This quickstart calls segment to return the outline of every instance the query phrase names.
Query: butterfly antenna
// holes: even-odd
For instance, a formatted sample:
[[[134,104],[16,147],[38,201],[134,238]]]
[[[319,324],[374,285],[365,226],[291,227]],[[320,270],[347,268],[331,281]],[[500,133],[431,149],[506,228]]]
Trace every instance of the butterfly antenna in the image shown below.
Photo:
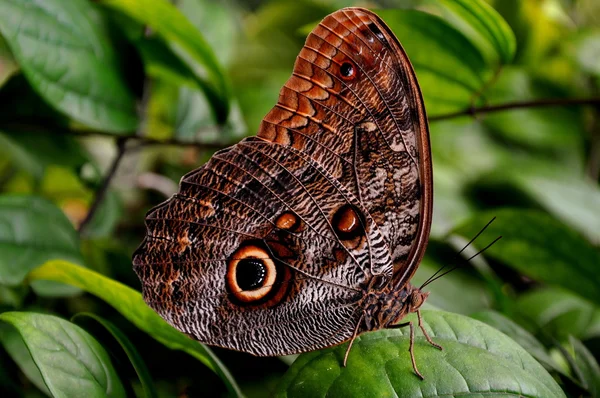
[[[455,266],[443,273],[439,275],[433,279],[431,278],[423,284],[420,288],[421,289],[432,282],[459,268],[462,264],[460,264]],[[499,240],[503,237],[502,236],[498,236],[498,237],[484,248],[479,251],[475,254],[466,260],[467,263],[473,259],[477,256],[481,254],[493,245]]]
[[[468,242],[457,254],[457,256],[459,255],[478,238],[489,226],[496,218],[495,216]],[[427,279],[421,287],[422,288],[428,284],[442,271],[448,266],[444,265],[429,278]]]

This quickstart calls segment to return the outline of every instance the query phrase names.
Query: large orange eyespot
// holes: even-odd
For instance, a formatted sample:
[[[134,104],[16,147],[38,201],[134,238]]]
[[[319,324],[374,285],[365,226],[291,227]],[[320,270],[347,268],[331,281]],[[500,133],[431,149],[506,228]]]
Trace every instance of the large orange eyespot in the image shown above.
[[[226,281],[229,292],[238,300],[245,303],[251,303],[263,299],[274,289],[277,276],[277,268],[268,251],[258,246],[252,245],[246,245],[237,250],[229,261],[226,276]]]

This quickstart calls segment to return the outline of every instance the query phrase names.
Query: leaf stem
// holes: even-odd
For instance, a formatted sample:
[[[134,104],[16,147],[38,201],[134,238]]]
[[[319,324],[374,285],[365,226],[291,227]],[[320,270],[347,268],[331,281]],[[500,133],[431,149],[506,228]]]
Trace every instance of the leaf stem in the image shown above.
[[[93,202],[86,216],[79,226],[78,229],[79,234],[82,235],[94,217],[106,195],[111,182],[116,173],[121,162],[126,152],[127,137],[120,137],[117,141],[117,152],[106,175],[103,180],[101,185],[95,194]]]

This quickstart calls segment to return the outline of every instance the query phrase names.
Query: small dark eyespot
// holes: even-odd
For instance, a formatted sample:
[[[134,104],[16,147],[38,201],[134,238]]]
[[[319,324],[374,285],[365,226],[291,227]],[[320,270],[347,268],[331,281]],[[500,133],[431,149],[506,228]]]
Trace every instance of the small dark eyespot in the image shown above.
[[[340,68],[340,72],[342,76],[348,78],[352,77],[355,73],[355,71],[353,65],[347,62],[346,62],[342,64]]]
[[[236,269],[236,281],[240,289],[244,291],[251,291],[262,287],[267,275],[267,269],[263,261],[259,259],[247,258],[246,259],[240,260]]]
[[[368,26],[369,29],[374,33],[377,38],[383,42],[387,41],[386,40],[385,37],[375,23],[370,23]]]

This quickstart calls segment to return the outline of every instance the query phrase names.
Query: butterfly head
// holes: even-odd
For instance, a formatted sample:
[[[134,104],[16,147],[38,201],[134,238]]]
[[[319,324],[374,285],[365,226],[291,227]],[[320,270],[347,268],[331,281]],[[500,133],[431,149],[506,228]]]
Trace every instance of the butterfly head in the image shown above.
[[[429,292],[423,292],[419,289],[415,287],[410,294],[406,302],[407,308],[408,313],[416,312],[422,305],[430,294]]]

